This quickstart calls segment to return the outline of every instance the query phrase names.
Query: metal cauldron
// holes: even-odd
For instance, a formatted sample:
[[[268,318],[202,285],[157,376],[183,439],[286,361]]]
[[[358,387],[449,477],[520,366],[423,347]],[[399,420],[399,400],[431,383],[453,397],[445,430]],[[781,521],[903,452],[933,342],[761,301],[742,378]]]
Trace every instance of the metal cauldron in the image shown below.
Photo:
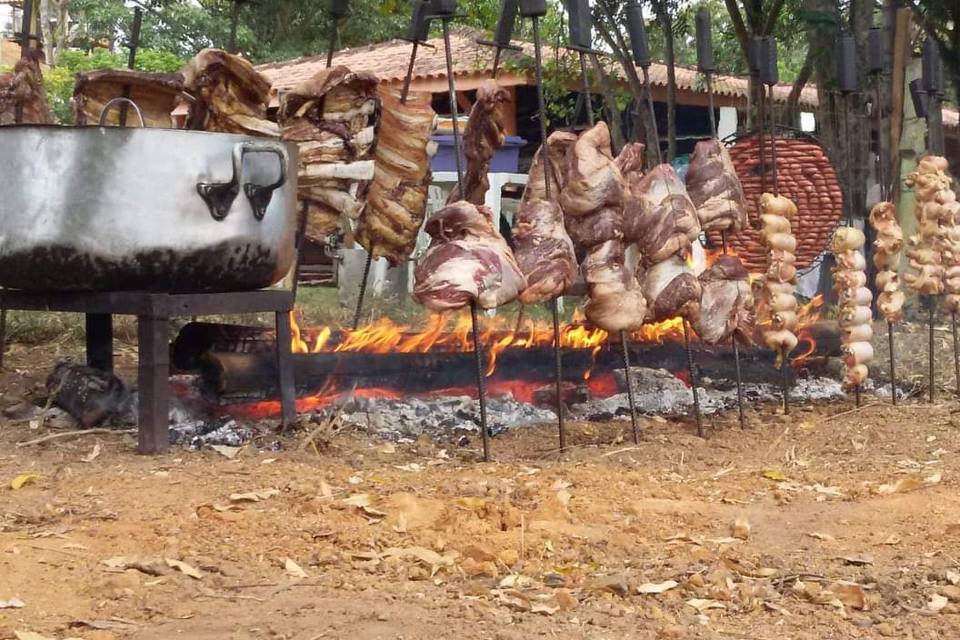
[[[266,287],[284,278],[295,257],[297,146],[275,140],[226,134],[164,129],[90,127],[13,126],[0,128],[0,286],[19,289],[88,291],[123,290],[202,292],[247,290]]]

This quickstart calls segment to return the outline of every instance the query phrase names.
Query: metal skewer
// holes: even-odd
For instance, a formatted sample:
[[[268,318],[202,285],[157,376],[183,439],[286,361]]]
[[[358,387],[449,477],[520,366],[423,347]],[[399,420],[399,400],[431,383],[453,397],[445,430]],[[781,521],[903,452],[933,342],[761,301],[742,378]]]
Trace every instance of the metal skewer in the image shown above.
[[[877,142],[877,173],[881,201],[889,201],[891,190],[886,178],[887,166],[883,133],[882,78],[887,68],[884,40],[884,29],[877,27],[872,27],[868,34],[868,56],[869,72],[874,78],[874,105]],[[895,366],[894,322],[887,321],[888,335],[891,400],[893,405],[898,405]]]
[[[542,47],[540,29],[540,19],[547,13],[546,0],[520,0],[520,11],[522,16],[531,18],[534,38],[535,66],[541,139],[541,156],[544,166],[544,194],[547,201],[551,201],[551,160],[547,142],[547,117],[543,87]],[[566,452],[566,438],[564,408],[562,393],[562,350],[558,298],[553,299],[550,304],[553,322],[555,366],[556,402],[560,451]],[[512,4],[513,15],[501,13],[497,31],[497,48],[498,60],[503,41],[509,44],[517,6],[516,0],[503,0],[503,10],[507,12]],[[509,20],[509,31],[502,23]]]
[[[429,33],[429,2],[425,0],[415,0],[411,22],[406,39],[412,44],[412,48],[407,71],[401,93],[400,101],[404,106],[407,102],[419,46],[424,43]],[[363,305],[373,260],[374,248],[372,245],[367,253],[352,325],[354,332],[358,329],[363,310]]]
[[[349,6],[349,0],[330,0],[329,7],[330,20],[331,22],[330,27],[328,51],[326,66],[329,69],[332,65],[333,59],[339,34],[339,22],[348,15]]]
[[[713,138],[719,141],[715,111],[715,100],[712,77],[715,70],[713,58],[711,21],[709,12],[705,7],[701,7],[696,13],[696,36],[698,67],[699,71],[704,74],[707,88],[711,134]],[[734,354],[736,375],[738,410],[741,430],[746,428],[743,400],[743,383],[739,349],[735,333],[730,336]],[[728,252],[728,247],[726,231],[721,231],[722,251],[725,256]]]
[[[571,2],[569,6],[577,14],[571,13],[570,17],[571,41],[571,48],[577,51],[579,58],[581,77],[581,95],[584,101],[588,124],[591,128],[595,125],[595,121],[586,63],[586,54],[590,49],[591,42],[588,3],[584,0],[576,2]],[[625,376],[633,437],[635,444],[639,444],[639,426],[635,403],[633,377],[629,354],[629,339],[626,331],[621,330],[619,334],[622,350],[622,355],[625,371]]]
[[[542,3],[536,0],[532,3],[526,0],[501,0],[501,6],[497,24],[494,34],[494,39],[490,41],[481,39],[477,40],[478,44],[495,48],[495,54],[492,69],[491,77],[495,79],[499,70],[503,50],[522,51],[522,48],[511,44],[514,26],[518,11],[518,6],[522,8],[520,13],[525,17],[535,17],[530,11],[537,11]],[[537,20],[543,15],[538,15]]]
[[[434,13],[431,17],[440,19],[442,23],[449,98],[451,112],[455,160],[459,193],[463,194],[463,170],[460,149],[458,113],[450,36],[450,23],[457,15],[457,0],[437,0],[430,6]],[[483,458],[485,462],[490,460],[489,435],[487,423],[486,397],[485,392],[484,350],[479,337],[479,321],[476,300],[471,300],[470,306],[475,359],[477,367],[477,384],[481,423],[480,425],[483,448]]]

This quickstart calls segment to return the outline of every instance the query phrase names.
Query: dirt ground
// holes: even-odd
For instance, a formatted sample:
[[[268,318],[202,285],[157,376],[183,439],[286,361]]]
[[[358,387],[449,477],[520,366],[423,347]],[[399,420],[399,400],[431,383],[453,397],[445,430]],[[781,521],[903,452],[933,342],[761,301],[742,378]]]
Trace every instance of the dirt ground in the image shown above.
[[[709,419],[710,439],[698,439],[691,423],[644,420],[641,445],[632,442],[627,423],[570,425],[570,450],[559,454],[553,425],[513,431],[492,441],[495,463],[477,462],[477,441],[459,449],[426,442],[396,446],[324,425],[309,425],[287,438],[260,440],[229,459],[217,451],[177,448],[164,457],[137,456],[131,434],[89,435],[18,448],[17,444],[57,430],[7,419],[0,422],[0,639],[269,639],[597,638],[661,638],[807,640],[859,638],[939,639],[960,637],[960,463],[957,456],[960,405],[942,393],[940,405],[906,403],[897,408],[870,398],[860,411],[845,403],[797,408],[791,416],[777,415],[772,406],[750,411],[748,431],[737,429],[734,414]],[[54,360],[54,349],[14,349],[3,377],[0,407],[13,405],[41,380]]]

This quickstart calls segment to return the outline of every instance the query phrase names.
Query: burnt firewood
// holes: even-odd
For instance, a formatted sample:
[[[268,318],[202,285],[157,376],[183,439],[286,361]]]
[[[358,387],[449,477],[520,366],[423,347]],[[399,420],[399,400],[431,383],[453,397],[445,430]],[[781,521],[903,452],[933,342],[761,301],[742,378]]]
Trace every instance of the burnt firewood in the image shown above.
[[[71,415],[85,428],[91,428],[99,425],[123,411],[130,397],[130,391],[121,380],[111,373],[68,362],[57,363],[46,382],[47,391],[53,396],[53,403]]]

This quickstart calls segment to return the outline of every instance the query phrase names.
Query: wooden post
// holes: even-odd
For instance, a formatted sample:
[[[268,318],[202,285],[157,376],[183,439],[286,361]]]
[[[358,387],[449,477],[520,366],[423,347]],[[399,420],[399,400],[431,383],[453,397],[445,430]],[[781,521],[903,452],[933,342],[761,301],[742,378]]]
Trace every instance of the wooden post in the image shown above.
[[[906,74],[907,66],[910,56],[910,36],[909,32],[911,20],[912,10],[908,8],[900,8],[895,15],[892,55],[892,76],[890,130],[889,148],[892,154],[895,150],[899,150],[904,126],[904,108],[906,96]],[[900,192],[900,164],[899,157],[888,159],[890,170],[894,173],[890,176],[890,180],[893,185],[893,191],[890,197],[891,201],[896,202]]]

